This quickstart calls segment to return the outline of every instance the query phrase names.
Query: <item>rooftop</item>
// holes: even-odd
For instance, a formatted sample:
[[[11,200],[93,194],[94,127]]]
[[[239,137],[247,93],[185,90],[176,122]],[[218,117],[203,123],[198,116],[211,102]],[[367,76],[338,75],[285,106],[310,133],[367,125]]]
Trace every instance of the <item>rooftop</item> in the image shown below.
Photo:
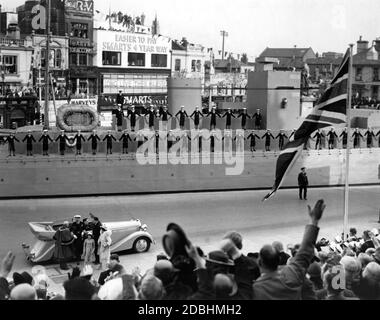
[[[310,46],[310,48],[269,48],[267,47],[260,55],[260,57],[278,57],[282,58],[293,57],[302,57],[310,50],[312,50]]]

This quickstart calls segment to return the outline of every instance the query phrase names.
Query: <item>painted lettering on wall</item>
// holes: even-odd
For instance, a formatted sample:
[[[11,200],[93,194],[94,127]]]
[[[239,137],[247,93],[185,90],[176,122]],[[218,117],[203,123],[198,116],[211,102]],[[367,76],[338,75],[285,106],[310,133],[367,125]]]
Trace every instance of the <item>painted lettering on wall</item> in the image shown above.
[[[167,54],[169,51],[169,46],[162,45],[158,44],[156,39],[152,37],[141,36],[137,35],[133,35],[115,34],[113,41],[104,41],[102,44],[102,50],[107,51],[117,51],[126,52],[130,51],[148,53],[156,53]]]

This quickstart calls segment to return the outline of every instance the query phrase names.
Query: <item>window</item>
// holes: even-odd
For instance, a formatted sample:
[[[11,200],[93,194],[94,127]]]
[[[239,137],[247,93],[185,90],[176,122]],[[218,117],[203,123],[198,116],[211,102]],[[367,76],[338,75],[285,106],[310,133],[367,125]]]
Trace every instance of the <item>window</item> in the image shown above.
[[[87,64],[87,54],[78,54],[79,58],[78,61],[79,59],[79,65],[82,66],[86,66]]]
[[[145,54],[143,53],[128,53],[128,65],[131,66],[145,66]]]
[[[374,68],[373,71],[373,81],[379,81],[379,68]]]
[[[103,51],[102,54],[103,65],[121,65],[121,52]]]
[[[196,65],[196,70],[197,72],[201,72],[201,60],[197,60]]]
[[[181,60],[179,59],[175,59],[175,71],[180,71],[181,65]]]
[[[60,68],[61,68],[62,56],[61,50],[59,49],[57,49],[55,53],[55,67]]]
[[[41,49],[41,67],[44,68],[46,67],[46,49]]]
[[[152,54],[151,57],[151,67],[163,67],[163,68],[167,67],[167,55],[165,54]]]
[[[88,39],[88,24],[80,23],[72,23],[71,26],[71,31],[70,36],[75,37],[81,38]]]
[[[77,65],[77,59],[78,61],[77,57],[77,53],[70,53],[69,57],[70,61],[70,65]]]
[[[191,65],[191,71],[194,72],[196,71],[196,60],[192,60]]]
[[[3,66],[4,74],[16,74],[17,72],[17,56],[4,55],[2,61]]]
[[[362,80],[362,69],[361,67],[357,67],[356,70],[356,75],[355,79],[359,81]]]

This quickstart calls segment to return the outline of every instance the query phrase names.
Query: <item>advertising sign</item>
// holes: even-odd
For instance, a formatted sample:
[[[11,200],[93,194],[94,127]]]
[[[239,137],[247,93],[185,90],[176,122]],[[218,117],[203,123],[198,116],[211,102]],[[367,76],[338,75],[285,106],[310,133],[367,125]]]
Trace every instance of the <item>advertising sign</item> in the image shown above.
[[[83,12],[92,13],[93,15],[94,7],[93,0],[66,0],[65,3],[66,10],[78,11]]]

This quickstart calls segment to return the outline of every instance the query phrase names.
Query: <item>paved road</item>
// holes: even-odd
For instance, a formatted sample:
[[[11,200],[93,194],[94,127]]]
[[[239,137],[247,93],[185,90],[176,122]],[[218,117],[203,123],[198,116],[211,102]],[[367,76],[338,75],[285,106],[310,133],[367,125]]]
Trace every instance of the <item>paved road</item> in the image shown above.
[[[0,200],[0,258],[10,249],[17,253],[15,268],[25,268],[29,266],[24,257],[20,243],[32,243],[33,237],[27,226],[28,221],[46,221],[69,218],[75,214],[86,215],[89,211],[98,216],[103,222],[125,220],[134,217],[138,218],[148,225],[150,231],[158,242],[149,253],[140,255],[127,255],[126,259],[138,262],[144,258],[154,259],[156,253],[162,251],[161,238],[169,222],[175,222],[183,226],[190,239],[206,249],[213,249],[221,237],[227,230],[235,229],[244,235],[244,251],[257,251],[263,243],[280,240],[285,243],[296,242],[301,239],[303,227],[308,220],[306,204],[314,204],[317,199],[324,198],[328,205],[321,226],[321,235],[334,236],[342,230],[343,201],[343,190],[339,188],[322,188],[320,189],[310,189],[308,201],[297,200],[297,190],[280,190],[276,196],[265,203],[260,201],[266,192],[260,191],[217,192],[153,195],[70,198],[48,199]],[[380,186],[378,187],[355,187],[350,190],[350,225],[358,228],[360,233],[364,228],[376,227],[380,208]]]

